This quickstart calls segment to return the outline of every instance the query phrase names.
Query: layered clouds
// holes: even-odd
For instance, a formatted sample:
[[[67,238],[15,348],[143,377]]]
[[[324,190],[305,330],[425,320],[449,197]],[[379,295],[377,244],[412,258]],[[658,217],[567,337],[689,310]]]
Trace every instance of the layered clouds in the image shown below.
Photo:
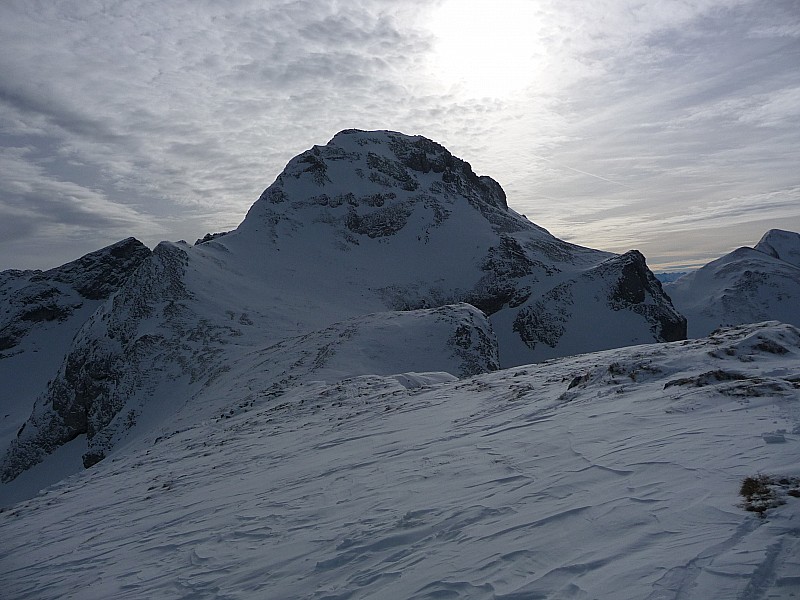
[[[235,228],[251,204],[292,156],[344,128],[391,129],[433,137],[505,186],[511,206],[562,238],[607,250],[641,249],[654,265],[687,265],[714,258],[738,245],[755,242],[767,227],[800,228],[800,74],[800,13],[795,2],[657,2],[599,1],[590,4],[532,0],[354,1],[297,0],[209,2],[78,1],[2,3],[0,11],[0,268],[53,266],[131,234],[151,245],[164,238],[193,240],[207,232]]]

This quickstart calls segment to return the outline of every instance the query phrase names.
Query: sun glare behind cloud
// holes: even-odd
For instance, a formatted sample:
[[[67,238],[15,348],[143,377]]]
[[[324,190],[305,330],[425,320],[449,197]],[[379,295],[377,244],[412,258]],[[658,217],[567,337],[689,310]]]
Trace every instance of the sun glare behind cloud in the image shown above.
[[[448,0],[434,12],[428,26],[436,38],[432,59],[435,76],[448,86],[457,86],[460,91],[474,97],[502,98],[525,89],[534,81],[544,56],[537,34],[535,4],[527,0],[506,0],[500,3],[495,0]]]

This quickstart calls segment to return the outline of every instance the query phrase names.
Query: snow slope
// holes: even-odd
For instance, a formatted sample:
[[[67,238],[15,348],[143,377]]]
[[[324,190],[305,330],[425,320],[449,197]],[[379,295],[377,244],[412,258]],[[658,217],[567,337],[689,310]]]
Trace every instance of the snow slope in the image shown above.
[[[787,494],[800,476],[800,332],[787,324],[769,323],[725,329],[706,339],[609,350],[455,380],[441,375],[388,376],[366,375],[333,383],[305,380],[281,393],[250,396],[244,386],[206,395],[176,421],[166,423],[95,466],[0,514],[0,570],[5,598],[349,598],[631,598],[788,598],[800,595],[800,499]],[[786,488],[775,488],[786,504],[767,510],[763,518],[740,507],[741,480],[760,473],[787,479]],[[202,404],[211,402],[219,415],[209,418]]]
[[[800,326],[800,234],[778,230],[769,230],[754,248],[742,247],[671,283],[664,284],[664,288],[680,312],[687,317],[689,337],[705,336],[718,327],[770,320],[776,320]]]
[[[238,385],[238,365],[268,348],[279,349],[289,341],[320,340],[330,328],[364,319],[368,339],[391,350],[375,375],[413,371],[446,371],[455,376],[593,350],[685,337],[685,320],[674,309],[640,253],[633,251],[618,256],[565,243],[508,208],[503,190],[492,178],[477,176],[468,164],[427,138],[396,133],[348,130],[292,159],[273,184],[266,189],[237,230],[221,236],[207,236],[196,245],[161,243],[117,292],[90,317],[76,335],[55,377],[37,399],[31,415],[5,454],[0,471],[4,485],[72,440],[86,435],[85,466],[90,466],[163,419],[173,419],[210,390]],[[394,313],[447,308],[462,315],[439,327],[437,316],[427,313],[404,357],[378,324],[401,318]],[[362,350],[352,343],[336,374],[341,377],[365,374]],[[261,387],[270,388],[283,377],[278,373],[258,380]],[[464,302],[483,312],[465,313]],[[435,355],[417,350],[427,347],[438,350]]]

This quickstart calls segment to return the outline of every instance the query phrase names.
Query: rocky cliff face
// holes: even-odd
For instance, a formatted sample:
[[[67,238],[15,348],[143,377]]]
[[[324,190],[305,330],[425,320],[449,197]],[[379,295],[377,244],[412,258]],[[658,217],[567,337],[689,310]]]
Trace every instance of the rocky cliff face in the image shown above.
[[[800,326],[800,234],[770,229],[754,248],[742,247],[669,284],[664,286],[677,307],[688,319],[690,337],[701,337],[720,327],[775,320]]]
[[[686,320],[672,308],[669,298],[663,291],[661,284],[647,267],[643,254],[633,250],[619,256],[613,256],[572,278],[564,280],[536,301],[525,306],[518,312],[513,324],[513,329],[531,350],[535,350],[538,343],[556,349],[572,321],[580,320],[587,323],[582,333],[589,339],[594,335],[606,335],[599,325],[586,320],[609,311],[637,315],[647,323],[653,339],[661,341],[672,341],[686,339]],[[587,289],[593,291],[594,305],[582,315],[587,306],[586,302],[576,302],[576,298],[585,297]]]
[[[176,411],[217,411],[215,390],[251,381],[253,402],[272,397],[313,376],[329,382],[370,372],[443,371],[459,376],[581,352],[685,337],[685,320],[675,310],[637,251],[618,256],[565,243],[511,210],[498,182],[475,174],[469,164],[429,139],[396,133],[348,130],[296,157],[258,199],[238,229],[223,236],[206,236],[195,247],[162,243],[115,295],[105,302],[78,333],[57,376],[38,399],[32,415],[6,455],[1,476],[7,481],[77,435],[88,436],[87,466],[101,459],[142,422],[153,423]],[[269,374],[252,381],[246,374],[255,368]]]
[[[137,240],[130,238],[49,271],[6,271],[0,274],[0,394],[0,446],[4,449],[15,436],[29,415],[35,399],[55,376],[77,332],[94,311],[109,297],[116,292],[150,254],[150,250]]]
[[[0,360],[12,353],[22,340],[27,335],[40,324],[50,322],[64,322],[87,302],[104,300],[116,291],[150,253],[149,249],[133,237],[84,256],[63,266],[46,271],[5,271],[0,274],[0,302],[4,309],[0,315]]]

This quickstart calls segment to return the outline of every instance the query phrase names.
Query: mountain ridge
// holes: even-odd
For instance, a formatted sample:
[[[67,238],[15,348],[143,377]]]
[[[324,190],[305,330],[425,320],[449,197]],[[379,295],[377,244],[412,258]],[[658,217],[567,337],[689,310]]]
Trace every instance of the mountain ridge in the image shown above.
[[[292,339],[316,339],[333,324],[382,313],[432,310],[469,303],[486,316],[453,321],[450,329],[431,329],[431,347],[450,346],[457,352],[460,342],[469,339],[465,351],[478,353],[465,360],[484,369],[510,366],[599,349],[685,338],[685,319],[677,313],[640,253],[633,251],[619,256],[562,242],[509,208],[502,187],[489,177],[476,175],[469,164],[427,138],[391,132],[346,130],[290,160],[286,168],[255,202],[239,228],[222,236],[210,236],[196,245],[162,242],[77,333],[59,371],[39,397],[29,419],[9,448],[0,471],[6,483],[65,443],[85,434],[88,444],[83,463],[88,467],[105,457],[153,412],[176,413],[227,373],[242,355]],[[475,371],[452,363],[449,351],[414,370],[447,371],[458,377]]]
[[[88,286],[99,261],[82,258],[46,281],[64,295],[53,307],[73,311],[62,321],[32,287],[24,272],[0,272],[0,298],[31,298],[9,308],[43,317],[0,356],[0,387],[13,390],[16,366],[45,365],[18,400],[29,407],[0,467],[0,572],[11,574],[3,590],[11,598],[274,597],[356,598],[629,598],[790,597],[797,592],[800,471],[797,465],[800,329],[774,320],[720,328],[700,339],[685,339],[686,323],[637,250],[618,255],[565,243],[510,209],[501,187],[429,139],[390,132],[346,131],[296,157],[252,206],[240,228],[187,243],[160,242],[152,252],[131,239],[119,243],[138,258]],[[740,249],[701,272],[698,279],[732,284],[728,302],[769,298],[767,317],[798,299],[789,288],[765,286],[776,274],[800,271],[791,261],[796,233],[769,231],[755,248]]]
[[[777,229],[771,229],[766,232],[754,247],[754,249],[795,266],[800,267],[800,233]]]
[[[111,296],[150,254],[150,250],[135,238],[128,238],[55,268],[44,271],[25,271],[11,270],[0,272],[0,302],[4,310],[0,312],[0,382],[2,386],[2,406],[0,416],[0,446],[4,449],[15,436],[31,411],[35,398],[55,376],[75,334],[107,298]]]

